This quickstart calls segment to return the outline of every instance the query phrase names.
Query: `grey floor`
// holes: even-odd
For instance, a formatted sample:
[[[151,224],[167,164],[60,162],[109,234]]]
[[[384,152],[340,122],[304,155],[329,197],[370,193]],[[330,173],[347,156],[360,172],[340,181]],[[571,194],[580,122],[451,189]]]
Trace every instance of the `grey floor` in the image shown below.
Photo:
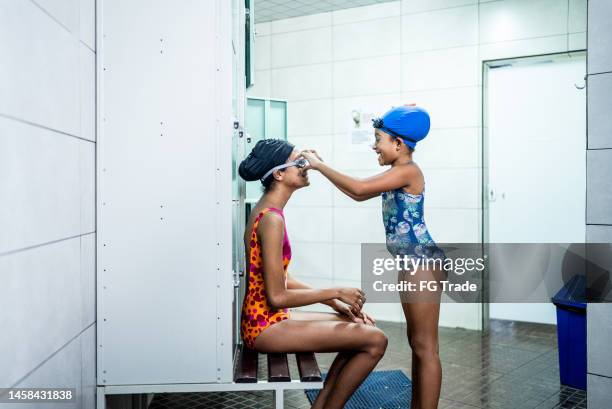
[[[492,320],[489,334],[483,337],[480,332],[461,329],[440,328],[440,350],[443,372],[443,382],[439,408],[461,409],[466,408],[509,408],[516,409],[539,408],[586,408],[586,392],[560,385],[559,378],[556,331],[555,326]],[[149,409],[244,408],[274,408],[272,392],[242,392],[238,393],[205,393],[160,394],[155,397]],[[405,334],[405,324],[378,321],[378,325],[388,336],[390,342],[386,353],[376,370],[401,369],[410,377],[411,357]],[[311,407],[303,391],[285,391],[285,407],[294,409]],[[334,358],[334,354],[316,354],[322,371],[326,372]],[[259,367],[261,379],[265,379],[266,360],[261,358]],[[293,356],[290,363],[293,378],[297,378],[297,370]]]

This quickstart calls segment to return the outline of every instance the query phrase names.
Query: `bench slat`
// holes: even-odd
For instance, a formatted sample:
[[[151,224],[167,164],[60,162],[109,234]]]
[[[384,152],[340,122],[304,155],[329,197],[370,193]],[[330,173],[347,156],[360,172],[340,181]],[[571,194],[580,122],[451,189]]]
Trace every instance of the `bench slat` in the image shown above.
[[[267,353],[268,359],[268,382],[290,382],[291,380],[287,358],[287,355],[283,353]]]
[[[296,353],[296,358],[301,382],[321,382],[322,380],[321,373],[316,360],[314,353],[310,352],[311,353]]]
[[[257,383],[258,359],[258,355],[257,351],[250,349],[243,345],[239,345],[239,349],[238,365],[236,369],[234,381],[237,383]]]

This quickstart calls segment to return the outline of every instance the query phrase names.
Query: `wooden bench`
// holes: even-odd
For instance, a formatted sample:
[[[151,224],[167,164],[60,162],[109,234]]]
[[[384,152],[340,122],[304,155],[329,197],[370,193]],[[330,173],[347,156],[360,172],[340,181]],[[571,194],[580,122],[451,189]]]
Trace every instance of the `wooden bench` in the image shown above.
[[[277,353],[267,354],[268,372],[266,380],[259,380],[257,375],[258,371],[259,353],[240,344],[236,353],[234,376],[234,383],[249,383],[254,384],[253,390],[273,390],[275,395],[276,409],[283,409],[284,390],[289,389],[321,389],[323,385],[321,374],[314,353],[295,353],[300,379],[292,380],[290,375],[287,354],[281,353]]]

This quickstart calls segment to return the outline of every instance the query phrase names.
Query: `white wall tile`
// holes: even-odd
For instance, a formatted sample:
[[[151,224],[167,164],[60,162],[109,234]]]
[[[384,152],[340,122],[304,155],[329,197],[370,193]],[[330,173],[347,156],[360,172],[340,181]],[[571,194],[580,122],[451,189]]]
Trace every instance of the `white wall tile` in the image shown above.
[[[377,321],[385,321],[401,323],[405,323],[405,318],[400,302],[390,303],[368,303],[367,301],[363,308],[366,313],[371,316]],[[400,342],[403,342],[408,343],[407,337]]]
[[[82,408],[81,373],[81,346],[79,337],[73,340],[67,345],[50,358],[25,379],[15,386],[19,388],[75,388],[76,397],[75,403],[67,404],[63,402],[55,403],[46,403],[42,405],[49,409],[62,409],[69,407]],[[22,402],[19,407],[25,409],[40,409],[41,404],[37,402],[33,403],[28,403]]]
[[[402,51],[407,52],[431,49],[436,49],[474,45],[478,44],[478,10],[476,6],[465,6],[415,14],[402,15]]]
[[[336,25],[333,28],[333,51],[335,60],[340,60],[396,54],[401,53],[399,40],[401,31],[400,26],[400,16],[373,20],[348,24]]]
[[[80,77],[80,131],[78,136],[92,141],[96,140],[96,85],[95,62],[95,53],[81,43],[79,49]]]
[[[292,259],[288,271],[297,277],[314,277],[332,280],[333,276],[332,246],[328,243],[311,243],[301,242],[292,247]]]
[[[303,277],[295,273],[291,273],[299,280],[304,282],[314,288],[320,289],[325,288],[331,288],[334,286],[332,278],[316,277],[311,277],[305,276]],[[324,308],[330,308],[324,305],[320,305]]]
[[[79,53],[78,40],[30,1],[14,1],[0,3],[0,27],[2,27],[3,39],[0,43],[0,55],[7,56],[0,65],[0,113],[25,120],[74,135],[78,135],[80,130],[79,85]],[[55,1],[48,1],[48,5],[57,5],[70,3]],[[73,8],[78,12],[78,6]]]
[[[582,32],[580,33],[575,33],[569,34],[569,39],[568,50],[583,50],[587,48],[587,37],[586,32]]]
[[[366,201],[358,202],[347,196],[337,188],[333,188],[333,200],[334,206],[341,207],[345,207],[372,208],[381,209],[381,197],[375,197]],[[378,166],[375,159],[374,152],[368,161],[373,163],[372,168],[374,165],[378,167],[370,170],[349,170],[344,173],[346,173],[353,177],[360,178],[370,177],[385,170],[385,168]]]
[[[587,0],[569,0],[569,23],[568,32],[571,33],[582,32],[586,31],[587,27]]]
[[[456,7],[477,4],[479,0],[401,0],[401,10],[402,14],[423,12],[432,10]]]
[[[0,323],[4,333],[12,335],[8,337],[0,337],[0,365],[3,369],[0,373],[0,385],[12,385],[59,349],[81,331],[80,241],[79,237],[0,257],[0,268],[3,284],[0,288],[0,310],[12,312],[1,316]],[[76,361],[78,365],[80,371],[80,362]]]
[[[587,193],[586,197],[587,205],[586,215],[588,224],[605,224],[612,225],[612,184],[610,184],[610,176],[612,173],[612,149],[603,149],[599,150],[587,150]]]
[[[294,277],[316,289],[332,288],[335,286],[331,278],[311,277],[303,277],[293,273]],[[330,307],[321,303],[313,304],[292,309],[292,311],[303,312],[326,312],[330,313],[335,311]]]
[[[81,358],[82,362],[81,371],[82,409],[96,409],[96,362],[96,325],[92,325],[83,332],[79,338],[81,343]]]
[[[481,136],[479,128],[451,128],[447,129],[432,129],[426,138],[418,144],[417,149],[413,155],[414,159],[428,176],[429,169],[437,168],[478,167],[481,161]]]
[[[79,19],[80,13],[78,0],[31,0],[37,4],[56,20],[58,21],[71,32],[79,36]]]
[[[508,0],[497,2],[485,3],[480,5],[480,42],[487,43],[536,37],[566,34],[567,20],[568,10],[566,1],[550,0]]]
[[[349,133],[337,134],[333,136],[334,150],[334,156],[332,166],[341,171],[346,173],[353,174],[357,171],[364,171],[371,175],[383,172],[386,169],[378,164],[376,153],[368,147],[364,147],[357,150],[352,148]]]
[[[271,61],[272,55],[271,42],[272,44],[272,36],[266,35],[268,36],[256,35],[253,45],[254,51],[254,66],[256,70],[270,69],[272,65]]]
[[[456,169],[429,169],[424,172],[426,181],[425,192],[425,202],[431,208],[473,209],[477,209],[481,207],[481,173],[479,168],[460,168]]]
[[[309,186],[301,189],[293,193],[291,200],[291,207],[324,206],[332,206],[332,184],[318,172],[311,170],[308,172],[310,184]]]
[[[612,72],[606,74],[590,75],[588,79],[588,99],[587,103],[588,109],[587,113],[588,117],[588,149],[612,148],[612,121],[610,121],[610,107],[612,104]]]
[[[317,64],[287,68],[272,69],[272,95],[277,98],[293,100],[300,100],[330,98],[332,95],[332,63],[326,63],[324,64]]]
[[[328,207],[292,207],[290,201],[284,211],[288,234],[292,243],[303,242],[332,242],[332,208]],[[294,245],[299,246],[299,244]]]
[[[481,44],[480,49],[480,60],[489,60],[505,58],[521,57],[535,55],[562,52],[567,50],[567,35],[559,35],[555,36],[501,42],[485,44]]]
[[[96,322],[96,237],[95,233],[91,233],[80,237],[80,272],[81,294],[82,327],[84,328]]]
[[[95,202],[96,194],[95,161],[96,153],[96,144],[80,140],[79,147],[80,188],[80,220],[81,218],[80,234],[89,233],[96,230],[96,223],[95,216],[96,206]]]
[[[287,105],[287,109],[288,121],[287,125],[289,138],[296,136],[314,135],[331,134],[333,131],[332,122],[333,104],[333,99],[324,99],[322,100],[300,101],[294,101]]]
[[[271,60],[272,64],[275,68],[289,66],[303,65],[307,64],[328,62],[332,60],[332,42],[331,27],[324,27],[322,28],[296,31],[278,34],[271,36]]]
[[[247,91],[247,96],[252,97],[257,97],[266,99],[272,97],[271,86],[271,70],[256,70],[254,77],[254,85],[250,87]]]
[[[587,243],[612,243],[612,225],[587,225],[587,231],[586,236]]]
[[[593,0],[589,1],[588,10],[588,61],[587,66],[589,74],[607,72],[612,71],[612,35],[610,35],[610,22],[612,18],[612,2],[605,0]]]
[[[608,303],[589,303],[587,306],[587,340],[588,344],[587,353],[588,353],[587,362],[588,372],[603,375],[608,377],[612,377],[612,356],[609,352],[609,342],[612,336],[612,306]]]
[[[356,244],[363,243],[384,243],[386,239],[384,227],[380,208],[360,207],[348,207],[344,208],[336,207],[333,210],[334,243],[352,243]]]
[[[383,19],[387,17],[398,16],[400,15],[400,1],[393,1],[382,3],[359,7],[355,7],[334,11],[332,13],[333,22],[334,26],[344,24],[370,20]]]
[[[600,376],[589,373],[587,374],[588,406],[589,409],[607,409],[612,401],[612,380],[610,377]]]
[[[303,30],[331,26],[332,22],[331,11],[326,13],[322,13],[291,18],[272,21],[271,24],[272,34],[276,34],[285,32]]]
[[[398,106],[404,103],[397,89],[393,93],[381,95],[369,95],[341,98],[334,98],[333,103],[333,116],[334,133],[348,135],[348,131],[354,128],[355,124],[352,118],[352,111],[356,110],[365,114],[372,114],[376,116],[382,115],[394,106]],[[367,126],[371,124],[364,124],[361,126]]]
[[[345,97],[361,95],[382,94],[387,94],[397,92],[400,88],[401,57],[397,55],[379,57],[364,59],[334,62],[333,67],[333,91],[335,97]]]
[[[289,142],[293,143],[297,149],[314,149],[323,160],[327,162],[331,161],[332,157],[332,135],[314,135],[308,136],[295,136],[289,138]],[[309,176],[318,171],[309,170]]]
[[[0,253],[77,235],[80,231],[79,139],[12,120],[0,117],[0,195],[3,199],[3,204],[0,208],[0,222],[3,232],[0,236]]]
[[[95,38],[96,16],[96,0],[79,0],[80,18],[80,40],[86,44],[90,48],[95,51]]]
[[[439,243],[476,243],[481,241],[481,211],[477,209],[450,209],[430,208],[426,203],[425,219],[428,229],[434,240]]]
[[[332,191],[334,186],[318,172],[314,170],[308,170],[310,185],[295,192],[291,197],[290,205],[299,207],[308,206],[332,206]],[[331,142],[331,137],[328,135],[321,136],[301,137],[290,137],[289,141],[294,144],[299,149],[315,149],[320,156],[326,161],[330,160],[332,156],[331,151],[332,147]]]
[[[448,327],[455,328],[457,327],[476,330],[480,329],[481,315],[481,304],[475,303],[462,303],[442,302],[440,310],[440,314],[439,325],[442,327]]]
[[[469,86],[479,85],[481,70],[481,65],[478,56],[478,46],[468,46],[439,50],[409,53],[402,56],[402,91],[412,90]]]
[[[474,87],[466,87],[419,91],[407,91],[402,94],[403,100],[414,103],[426,109],[431,116],[431,128],[442,128],[475,127],[479,126],[481,120],[480,113],[481,109],[480,105],[481,91],[480,87],[476,86]]]
[[[361,243],[334,243],[333,248],[333,261],[334,279],[338,281],[341,280],[346,280],[361,281]]]

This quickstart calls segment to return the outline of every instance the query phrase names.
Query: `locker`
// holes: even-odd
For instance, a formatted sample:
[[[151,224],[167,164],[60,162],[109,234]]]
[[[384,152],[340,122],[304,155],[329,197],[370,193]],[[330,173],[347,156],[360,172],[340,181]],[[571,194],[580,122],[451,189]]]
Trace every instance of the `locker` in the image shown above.
[[[244,185],[237,176],[236,167],[244,153],[242,124],[245,87],[242,51],[244,47],[244,5],[236,0],[185,0],[178,4],[165,0],[97,0],[97,126],[98,138],[97,163],[97,363],[98,407],[104,407],[106,395],[174,391],[221,390],[233,381],[233,352],[238,338],[236,316],[241,299],[237,300],[238,271],[244,257],[240,232],[244,224]]]

